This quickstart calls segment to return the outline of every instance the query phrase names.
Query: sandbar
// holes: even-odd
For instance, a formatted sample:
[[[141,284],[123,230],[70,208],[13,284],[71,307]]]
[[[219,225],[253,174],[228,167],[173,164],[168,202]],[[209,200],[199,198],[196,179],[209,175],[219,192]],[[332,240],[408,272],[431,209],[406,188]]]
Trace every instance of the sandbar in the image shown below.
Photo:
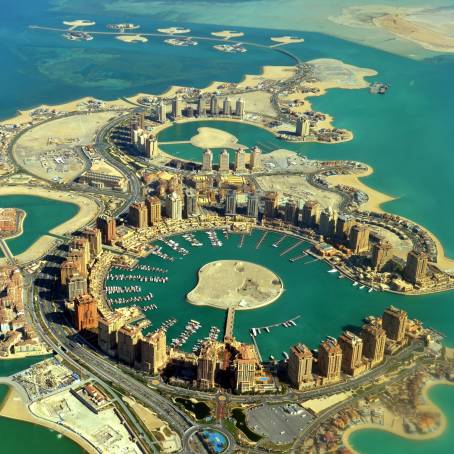
[[[148,38],[139,34],[132,35],[128,35],[122,34],[123,35],[118,35],[114,38],[123,42],[130,43],[144,43],[148,42]]]
[[[331,21],[345,26],[352,27],[381,30],[386,34],[391,34],[401,39],[415,43],[424,49],[436,52],[443,52],[450,53],[454,52],[454,14],[447,8],[428,8],[397,7],[389,5],[372,4],[372,5],[353,6],[345,8],[340,15],[329,17]]]
[[[225,30],[217,32],[213,32],[210,34],[216,37],[223,38],[226,40],[230,39],[231,38],[236,38],[244,36],[244,33],[231,30]]]
[[[414,16],[402,16],[395,14],[388,14],[373,20],[374,24],[404,39],[409,40],[418,44],[422,47],[426,49],[438,52],[454,53],[454,38],[439,30],[432,28],[434,24],[428,23],[424,23],[414,20]]]
[[[265,306],[277,300],[284,290],[282,282],[278,276],[270,270],[262,266],[249,262],[234,260],[218,260],[205,265],[198,271],[198,282],[196,286],[187,296],[188,301],[195,305],[204,305],[222,309],[234,307],[238,310],[249,310]]]

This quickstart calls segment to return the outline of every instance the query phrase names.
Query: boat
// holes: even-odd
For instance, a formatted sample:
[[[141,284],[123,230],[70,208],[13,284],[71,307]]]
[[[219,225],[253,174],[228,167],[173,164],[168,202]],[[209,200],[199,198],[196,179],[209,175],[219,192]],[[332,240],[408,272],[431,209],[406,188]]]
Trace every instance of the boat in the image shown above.
[[[284,351],[285,352],[282,352],[283,355],[286,360],[290,359],[289,358],[289,357],[288,353]]]
[[[270,355],[270,360],[274,361],[275,359],[276,358],[272,355]]]
[[[257,329],[253,328],[250,330],[252,331],[252,335],[255,337],[257,335],[256,330]]]
[[[362,285],[358,288],[361,290],[365,288],[365,285]]]
[[[330,273],[334,273],[338,272],[338,270],[334,268],[331,269],[327,271]]]
[[[269,327],[266,327],[264,328],[267,333],[270,333],[270,331]]]
[[[368,289],[368,293],[370,293],[375,290],[371,287],[371,288]]]
[[[357,286],[358,284],[359,283],[355,281],[353,284],[353,286]]]

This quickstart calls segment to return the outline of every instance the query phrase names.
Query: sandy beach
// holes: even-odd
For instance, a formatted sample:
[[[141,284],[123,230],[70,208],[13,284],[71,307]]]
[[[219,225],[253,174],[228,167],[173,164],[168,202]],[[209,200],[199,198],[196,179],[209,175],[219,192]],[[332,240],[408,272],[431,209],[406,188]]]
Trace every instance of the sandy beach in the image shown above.
[[[14,388],[10,387],[7,395],[4,400],[0,409],[0,416],[27,422],[42,426],[60,433],[75,442],[90,454],[97,454],[97,450],[82,438],[73,432],[59,425],[37,417],[33,414],[32,414],[27,405],[25,405],[18,391]]]
[[[327,181],[334,186],[340,184],[353,187],[367,194],[369,199],[365,204],[361,205],[360,210],[363,211],[373,211],[383,213],[384,211],[381,207],[382,204],[396,199],[395,198],[374,189],[368,186],[361,181],[361,178],[367,177],[373,173],[372,167],[368,166],[368,170],[364,171],[363,173],[343,175],[335,175],[327,177]]]
[[[369,198],[368,201],[359,208],[360,211],[373,211],[381,213],[387,212],[382,208],[382,204],[395,200],[396,198],[376,190],[368,186],[361,181],[361,178],[369,176],[373,173],[373,169],[369,166],[367,171],[360,174],[340,175],[330,176],[326,179],[333,185],[341,184],[353,187],[367,194]],[[441,269],[449,272],[454,271],[454,260],[446,256],[445,255],[443,246],[436,236],[431,232],[422,226],[421,226],[430,236],[436,245],[438,254],[437,255],[437,266]],[[409,221],[414,222],[410,218]]]
[[[343,443],[347,449],[356,454],[361,454],[353,448],[349,441],[351,434],[357,431],[368,429],[379,430],[389,432],[395,435],[406,439],[418,441],[434,439],[438,437],[446,430],[448,423],[446,416],[441,411],[429,398],[428,393],[433,386],[444,385],[454,386],[454,383],[444,380],[440,381],[431,381],[426,384],[423,389],[422,392],[424,399],[427,403],[419,406],[417,410],[421,411],[440,414],[441,416],[440,424],[435,431],[425,434],[411,434],[406,432],[403,426],[401,418],[397,418],[388,410],[386,410],[384,416],[385,424],[383,425],[371,423],[363,424],[358,424],[350,427],[344,432],[342,437]]]
[[[66,193],[41,187],[21,185],[19,186],[6,186],[0,187],[0,196],[11,195],[32,195],[49,199],[75,204],[79,207],[79,211],[75,216],[64,223],[52,229],[50,233],[58,235],[63,235],[77,230],[92,221],[97,215],[99,211],[98,205],[91,199],[72,193]],[[39,239],[23,253],[15,257],[20,263],[28,262],[38,258],[44,254],[55,243],[56,239],[49,236],[44,236]]]

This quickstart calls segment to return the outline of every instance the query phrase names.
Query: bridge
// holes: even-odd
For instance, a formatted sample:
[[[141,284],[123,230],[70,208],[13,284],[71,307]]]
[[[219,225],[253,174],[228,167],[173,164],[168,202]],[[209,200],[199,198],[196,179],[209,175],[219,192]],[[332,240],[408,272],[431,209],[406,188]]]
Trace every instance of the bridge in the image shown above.
[[[233,340],[234,321],[236,308],[234,307],[228,307],[225,325],[224,343]]]
[[[6,242],[4,239],[0,239],[0,249],[2,252],[7,261],[10,265],[17,265],[16,260],[13,255]]]

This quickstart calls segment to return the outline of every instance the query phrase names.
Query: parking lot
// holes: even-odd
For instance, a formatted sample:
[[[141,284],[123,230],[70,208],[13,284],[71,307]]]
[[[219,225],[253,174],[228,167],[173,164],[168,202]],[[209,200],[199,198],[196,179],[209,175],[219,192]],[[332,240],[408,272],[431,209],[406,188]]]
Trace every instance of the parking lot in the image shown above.
[[[287,444],[292,442],[304,428],[313,420],[313,416],[300,406],[296,404],[274,405],[264,404],[247,410],[247,424],[251,430],[270,439],[273,443],[280,444]]]

